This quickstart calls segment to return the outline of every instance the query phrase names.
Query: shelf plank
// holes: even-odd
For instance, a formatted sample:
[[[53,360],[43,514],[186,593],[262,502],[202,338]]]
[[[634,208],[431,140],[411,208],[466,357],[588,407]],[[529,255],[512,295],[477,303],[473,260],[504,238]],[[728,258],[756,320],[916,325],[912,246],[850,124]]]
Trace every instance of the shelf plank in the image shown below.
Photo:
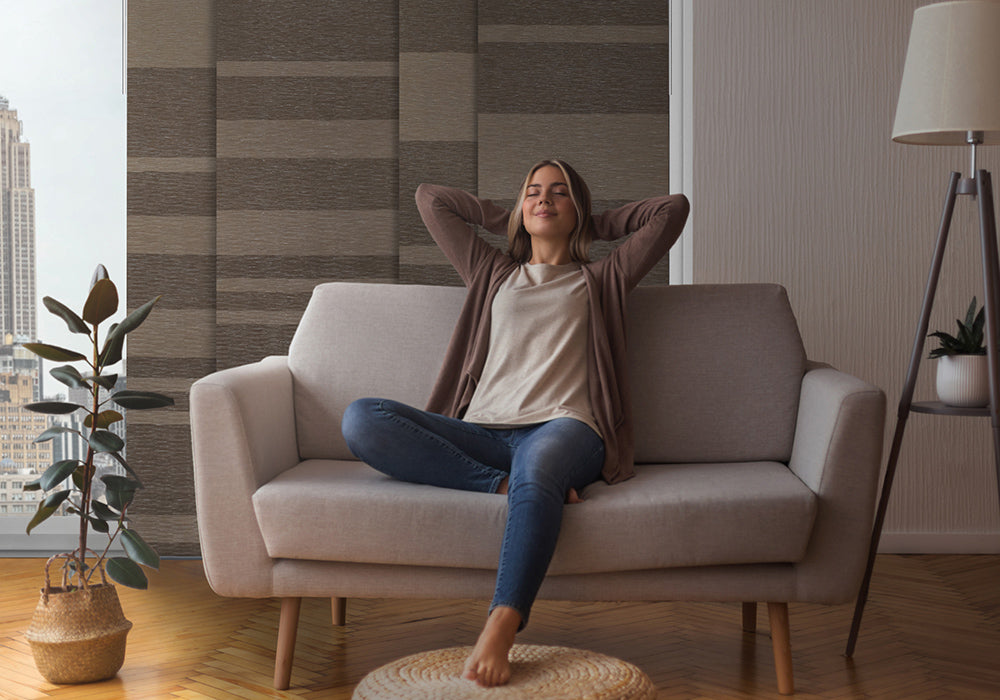
[[[939,401],[924,401],[911,403],[911,411],[920,413],[946,415],[959,416],[984,417],[991,417],[990,406],[982,407],[963,407],[947,405]]]

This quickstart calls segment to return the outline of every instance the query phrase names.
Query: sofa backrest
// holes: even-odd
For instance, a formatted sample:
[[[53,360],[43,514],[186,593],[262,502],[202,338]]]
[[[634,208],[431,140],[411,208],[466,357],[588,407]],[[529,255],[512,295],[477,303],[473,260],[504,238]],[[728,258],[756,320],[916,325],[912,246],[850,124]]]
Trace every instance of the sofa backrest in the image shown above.
[[[637,463],[728,462],[770,460],[786,462],[790,459],[806,357],[799,332],[785,289],[773,284],[732,284],[724,285],[683,285],[636,288],[629,300],[629,352]]]
[[[635,422],[637,463],[776,460],[788,461],[806,356],[785,291],[775,284],[640,287],[631,294],[629,314],[629,361]],[[367,396],[386,397],[423,407],[433,385],[465,295],[464,288],[381,284],[330,283],[317,286],[289,348],[289,365],[293,376],[299,449],[301,458],[352,458],[338,430],[344,410],[355,399]]]

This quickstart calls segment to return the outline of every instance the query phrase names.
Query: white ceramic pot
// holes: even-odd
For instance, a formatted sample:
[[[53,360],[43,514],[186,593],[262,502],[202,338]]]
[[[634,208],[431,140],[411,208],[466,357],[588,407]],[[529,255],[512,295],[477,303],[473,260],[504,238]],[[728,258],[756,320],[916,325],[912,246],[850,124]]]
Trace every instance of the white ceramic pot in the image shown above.
[[[988,405],[990,398],[987,355],[947,355],[938,358],[936,389],[940,401],[946,405],[962,407],[982,407]]]

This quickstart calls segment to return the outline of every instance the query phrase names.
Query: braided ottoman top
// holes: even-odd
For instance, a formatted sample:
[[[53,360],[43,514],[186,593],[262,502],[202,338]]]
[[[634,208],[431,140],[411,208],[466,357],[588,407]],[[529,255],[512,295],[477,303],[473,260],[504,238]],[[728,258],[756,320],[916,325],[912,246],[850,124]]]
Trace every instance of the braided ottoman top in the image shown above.
[[[385,665],[369,673],[355,689],[353,700],[440,698],[482,698],[510,700],[525,698],[562,698],[568,700],[616,700],[621,699],[652,700],[655,696],[655,688],[650,678],[633,665],[618,659],[589,651],[560,647],[528,645],[515,645],[510,654],[512,677],[507,685],[487,689],[461,677],[464,663],[473,647],[458,647],[415,654]]]

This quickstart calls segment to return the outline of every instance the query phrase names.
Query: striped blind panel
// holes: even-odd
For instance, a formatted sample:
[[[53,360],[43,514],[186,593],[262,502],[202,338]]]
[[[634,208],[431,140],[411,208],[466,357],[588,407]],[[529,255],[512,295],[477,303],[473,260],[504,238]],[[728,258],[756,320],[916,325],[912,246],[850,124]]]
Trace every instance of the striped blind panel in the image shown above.
[[[212,371],[284,353],[314,285],[332,280],[459,285],[459,279],[426,234],[412,199],[417,184],[426,181],[458,186],[510,205],[527,167],[539,158],[558,155],[575,164],[591,185],[598,209],[667,191],[667,1],[527,3],[522,1],[314,0],[131,0],[128,9],[128,182],[129,308],[162,294],[160,305],[128,347],[129,386],[167,392],[179,400],[176,409],[129,416],[129,455],[146,482],[135,518],[164,555],[197,554],[186,395],[192,381]],[[648,279],[666,282],[666,263]],[[156,503],[155,513],[143,514],[141,502]]]

